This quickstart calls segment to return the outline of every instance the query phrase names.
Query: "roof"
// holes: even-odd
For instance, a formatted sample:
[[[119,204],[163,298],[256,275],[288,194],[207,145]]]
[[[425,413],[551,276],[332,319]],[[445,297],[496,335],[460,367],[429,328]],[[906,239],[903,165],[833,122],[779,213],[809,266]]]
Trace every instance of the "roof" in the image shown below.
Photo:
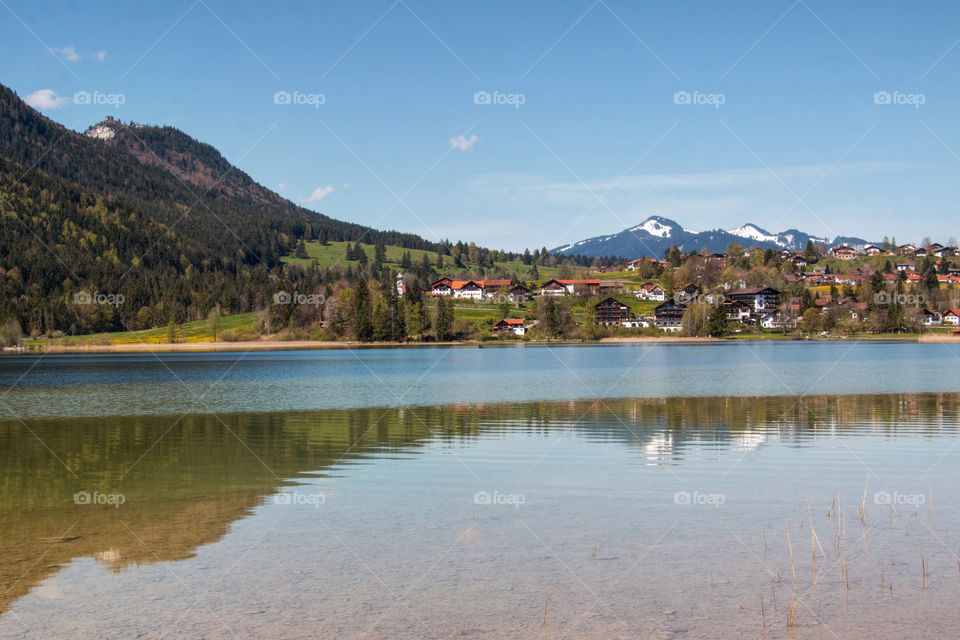
[[[521,326],[524,324],[525,320],[521,318],[505,318],[500,321],[497,324],[505,323],[511,326]]]
[[[769,287],[750,287],[736,290],[729,293],[728,295],[732,296],[737,295],[755,295],[765,291],[771,291],[775,293],[779,293],[777,291]]]

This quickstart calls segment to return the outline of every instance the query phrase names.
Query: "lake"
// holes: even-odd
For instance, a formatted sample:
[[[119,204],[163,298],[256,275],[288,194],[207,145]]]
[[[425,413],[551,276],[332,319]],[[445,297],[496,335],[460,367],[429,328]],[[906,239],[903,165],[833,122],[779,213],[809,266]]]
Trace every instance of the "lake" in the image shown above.
[[[0,358],[0,638],[430,638],[929,637],[955,634],[960,583],[960,346],[951,344],[814,343],[376,349],[296,352],[138,355],[14,356]]]

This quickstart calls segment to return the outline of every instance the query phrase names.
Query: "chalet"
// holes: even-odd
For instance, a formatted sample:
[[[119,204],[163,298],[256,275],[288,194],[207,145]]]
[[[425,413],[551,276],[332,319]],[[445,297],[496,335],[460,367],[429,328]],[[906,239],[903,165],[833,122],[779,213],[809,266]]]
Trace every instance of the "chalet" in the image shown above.
[[[883,254],[884,252],[882,249],[873,245],[869,245],[864,248],[864,253],[869,256],[877,256]]]
[[[554,279],[551,279],[540,286],[540,296],[565,296],[569,294],[566,286],[559,281]]]
[[[854,248],[844,245],[832,248],[831,251],[836,258],[843,260],[847,260],[852,259],[856,257],[856,252]]]
[[[679,332],[682,328],[682,319],[686,309],[684,305],[678,303],[674,300],[668,300],[654,308],[655,325],[663,331]]]
[[[895,269],[899,272],[914,272],[916,269],[914,265],[906,263],[895,263]]]
[[[727,300],[723,302],[726,319],[730,322],[736,322],[745,323],[749,322],[751,315],[751,307],[745,303],[733,300]]]
[[[500,335],[510,333],[521,336],[525,335],[526,331],[526,327],[524,325],[524,319],[520,318],[505,318],[494,324],[491,330],[494,335]]]
[[[530,298],[530,291],[527,287],[517,284],[509,288],[507,294],[510,301],[516,303],[521,304]]]
[[[751,307],[754,313],[759,315],[776,308],[777,304],[777,298],[780,292],[769,287],[754,287],[740,289],[733,291],[728,294],[729,299],[744,303]]]
[[[494,279],[490,280],[475,281],[482,288],[483,298],[486,299],[491,299],[496,298],[499,294],[501,289],[507,289],[511,284],[511,279]]]
[[[914,252],[914,256],[919,257],[924,257],[928,256],[929,252],[926,248],[919,248]]]
[[[806,258],[805,259],[802,255],[798,255],[791,258],[790,259],[791,262],[798,267],[805,267],[809,264]]]
[[[910,244],[899,245],[895,250],[896,255],[907,256],[914,255],[918,247]]]
[[[721,264],[725,262],[727,258],[726,253],[713,253],[706,256],[706,260],[714,263]]]
[[[938,257],[949,257],[957,255],[958,248],[954,247],[941,247],[932,254]]]
[[[941,326],[943,323],[943,316],[940,312],[923,309],[923,314],[922,321],[924,326]]]
[[[699,292],[697,285],[689,284],[676,292],[674,298],[679,302],[686,305],[695,300]]]
[[[449,285],[453,291],[453,297],[460,299],[482,300],[484,296],[484,290],[482,285],[475,281],[469,280],[467,281],[454,281]]]
[[[619,325],[623,321],[630,318],[629,306],[612,297],[608,297],[594,306],[596,322],[603,325]]]
[[[639,258],[631,261],[627,263],[626,270],[629,271],[636,271],[639,267],[643,261],[643,258]]]
[[[431,285],[431,294],[435,296],[446,295],[452,295],[453,291],[452,286],[452,280],[446,277],[442,277]]]
[[[635,292],[636,298],[647,300],[664,301],[666,298],[666,292],[660,285],[650,282],[646,282]]]
[[[942,323],[946,325],[960,326],[960,309],[955,308],[951,308],[942,314]]]
[[[926,247],[927,252],[930,254],[936,255],[939,251],[943,249],[944,247],[938,243],[932,243]]]

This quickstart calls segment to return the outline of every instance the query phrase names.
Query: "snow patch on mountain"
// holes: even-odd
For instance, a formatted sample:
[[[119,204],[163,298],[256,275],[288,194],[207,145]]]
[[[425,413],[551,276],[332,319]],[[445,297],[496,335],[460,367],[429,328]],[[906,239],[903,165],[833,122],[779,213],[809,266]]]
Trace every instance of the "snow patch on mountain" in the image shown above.
[[[671,236],[672,226],[663,224],[662,222],[655,217],[649,218],[641,224],[630,229],[631,232],[645,231],[651,235],[662,238]]]
[[[778,235],[771,234],[765,230],[760,228],[755,225],[749,223],[739,227],[728,231],[732,235],[759,242],[772,242],[781,246],[786,246],[788,242],[783,242]]]

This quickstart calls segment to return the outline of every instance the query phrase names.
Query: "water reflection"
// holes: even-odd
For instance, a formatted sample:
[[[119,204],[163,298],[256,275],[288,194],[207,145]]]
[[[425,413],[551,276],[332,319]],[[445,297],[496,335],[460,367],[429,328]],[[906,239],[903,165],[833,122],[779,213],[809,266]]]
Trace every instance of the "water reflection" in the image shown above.
[[[686,457],[719,450],[753,451],[773,440],[804,448],[816,439],[861,432],[877,435],[957,434],[960,394],[809,397],[627,399],[580,402],[506,404],[275,413],[16,421],[0,422],[0,467],[2,474],[0,541],[0,613],[73,558],[90,557],[119,573],[132,565],[180,560],[194,556],[198,548],[221,539],[236,521],[250,515],[261,502],[284,486],[316,476],[330,478],[345,474],[364,474],[357,466],[377,459],[414,457],[428,445],[454,451],[472,448],[479,440],[521,435],[540,437],[560,432],[585,442],[615,442],[624,447],[639,465],[683,465]],[[76,504],[78,491],[91,496],[123,496],[123,505]]]

